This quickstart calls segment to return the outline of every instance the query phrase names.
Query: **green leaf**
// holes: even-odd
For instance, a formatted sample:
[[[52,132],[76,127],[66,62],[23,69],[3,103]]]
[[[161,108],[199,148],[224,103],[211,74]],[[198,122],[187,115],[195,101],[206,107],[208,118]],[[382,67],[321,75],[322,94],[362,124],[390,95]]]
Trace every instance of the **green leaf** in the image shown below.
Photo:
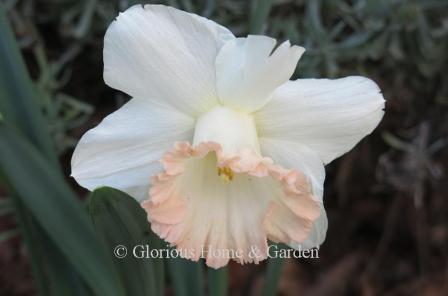
[[[218,269],[207,268],[208,280],[208,285],[209,295],[218,296],[224,296],[228,295],[228,269],[227,267],[223,267]]]
[[[51,295],[55,296],[62,295],[72,296],[77,295],[91,295],[86,289],[85,283],[72,267],[65,257],[36,221],[22,205],[18,203],[16,204],[17,216],[21,230],[22,236],[25,241],[31,256],[32,266],[36,279],[39,290],[39,294],[44,296]]]
[[[54,171],[54,167],[36,150],[30,142],[10,127],[0,122],[0,165],[4,174],[20,198],[24,206],[29,209],[35,218],[55,244],[93,290],[100,295],[121,295],[122,288],[117,284],[115,276],[102,253],[86,214],[77,198],[67,186],[63,177]]]
[[[4,7],[0,2],[0,54],[2,58],[0,62],[0,110],[0,121],[5,121],[21,130],[45,156],[50,164],[58,171],[59,165],[47,131],[47,127],[40,111],[39,100],[34,87],[28,75],[13,34],[7,23]],[[73,268],[66,257],[45,232],[21,201],[19,195],[10,190],[16,216],[24,242],[30,255],[30,261],[39,295],[89,295],[84,282]]]
[[[204,283],[203,270],[201,262],[193,262],[186,259],[180,258],[171,258],[166,260],[168,266],[168,270],[171,280],[173,284],[176,296],[188,296],[192,295],[199,296],[204,296]]]
[[[88,205],[90,217],[93,223],[96,233],[101,239],[104,245],[106,254],[110,254],[110,258],[113,262],[125,287],[126,295],[138,296],[153,295],[163,295],[164,279],[163,258],[136,258],[132,252],[135,247],[137,257],[149,257],[149,251],[153,249],[161,249],[161,243],[151,232],[149,224],[147,220],[145,212],[137,202],[130,196],[118,190],[106,187],[103,187],[96,190],[91,194]],[[123,258],[117,258],[114,253],[116,246],[124,246],[127,250],[127,255]]]
[[[272,5],[272,0],[252,0],[251,11],[249,30],[251,34],[258,34],[262,33],[263,27],[265,24],[269,15]]]
[[[31,142],[41,151],[45,154],[48,160],[55,168],[59,168],[59,166],[55,151],[48,133],[45,121],[40,111],[39,100],[32,82],[30,79],[13,34],[7,22],[4,6],[0,3],[0,91],[0,111],[2,114],[2,120],[15,126],[22,131]]]
[[[91,295],[86,290],[86,286],[71,265],[31,215],[29,211],[24,207],[16,193],[10,189],[5,177],[0,170],[0,185],[7,189],[11,194],[10,198],[0,202],[0,207],[7,206],[13,208],[16,220],[19,227],[22,240],[27,247],[35,282],[39,295],[45,296],[72,295]]]

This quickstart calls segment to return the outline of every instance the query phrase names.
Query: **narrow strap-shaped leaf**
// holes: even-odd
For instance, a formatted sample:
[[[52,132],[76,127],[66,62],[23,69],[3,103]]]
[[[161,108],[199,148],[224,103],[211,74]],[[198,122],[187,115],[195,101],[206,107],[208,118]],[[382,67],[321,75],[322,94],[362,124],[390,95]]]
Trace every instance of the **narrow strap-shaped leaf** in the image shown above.
[[[266,22],[270,12],[272,5],[272,0],[252,0],[250,21],[249,28],[250,33],[253,34],[258,34],[262,33],[263,27]]]
[[[151,235],[151,230],[144,211],[138,203],[130,196],[118,190],[106,187],[103,187],[96,190],[91,194],[88,205],[90,217],[93,223],[97,236],[99,236],[104,244],[105,251],[113,262],[118,272],[126,290],[126,295],[138,296],[159,295],[163,295],[164,278],[163,263],[163,259],[150,257],[150,250],[155,249],[160,249],[160,244],[154,241]],[[118,257],[125,254],[123,258]],[[117,255],[113,254],[117,251]]]
[[[207,268],[208,281],[208,285],[209,295],[218,296],[224,296],[228,295],[228,269],[227,267],[223,267],[219,269],[217,269]]]
[[[29,77],[13,34],[7,22],[4,6],[0,2],[0,61],[0,113],[0,119],[12,124],[22,131],[27,137],[48,160],[57,171],[59,166],[55,152],[52,146],[44,119],[40,111],[39,102],[34,86]],[[39,295],[88,295],[84,282],[76,271],[38,223],[21,201],[19,196],[11,190],[11,199],[24,242],[30,254],[31,265],[38,289]]]
[[[48,160],[55,168],[59,168],[57,156],[48,133],[45,121],[40,111],[39,102],[34,86],[29,76],[13,34],[8,24],[4,7],[0,2],[0,91],[0,113],[2,114],[3,120],[15,126],[24,133],[29,140],[45,155]]]
[[[82,295],[92,295],[87,290],[84,282],[76,271],[57,247],[54,243],[35,221],[35,219],[22,207],[18,207],[22,216],[19,222],[21,225],[21,232],[25,239],[31,254],[31,260],[37,261],[33,265],[39,268],[35,273],[40,277],[36,280],[39,286],[40,295],[51,296],[65,295],[69,296]],[[23,224],[27,227],[22,227]],[[23,215],[27,215],[25,218]]]
[[[29,211],[24,207],[16,193],[11,189],[5,177],[0,170],[0,185],[11,192],[9,199],[4,200],[3,205],[8,205],[14,209],[15,217],[19,227],[22,240],[27,247],[38,295],[47,296],[70,295],[92,295],[86,289],[86,285],[79,275],[65,257],[32,216]]]
[[[25,207],[30,210],[33,215],[55,244],[93,290],[100,295],[122,295],[122,287],[117,283],[115,274],[111,271],[110,266],[102,253],[86,214],[77,198],[68,187],[60,174],[54,172],[54,168],[20,133],[9,126],[0,122],[0,167],[11,185],[17,193]]]

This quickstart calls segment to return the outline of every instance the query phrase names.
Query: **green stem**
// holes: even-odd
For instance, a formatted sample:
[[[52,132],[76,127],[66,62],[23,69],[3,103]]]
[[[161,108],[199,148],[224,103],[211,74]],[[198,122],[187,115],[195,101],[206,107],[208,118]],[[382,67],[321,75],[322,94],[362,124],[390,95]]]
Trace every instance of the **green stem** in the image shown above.
[[[208,281],[209,295],[218,296],[224,296],[228,295],[228,269],[227,267],[223,267],[219,269],[216,269],[208,268]]]
[[[272,258],[268,260],[268,262],[264,287],[262,294],[264,296],[272,296],[276,295],[277,288],[281,273],[283,265],[284,265],[284,259],[282,258]]]
[[[199,296],[204,296],[203,283],[204,285],[202,262],[193,262],[186,259],[180,258],[170,258],[166,260],[168,267],[168,273],[174,288],[175,296],[188,296],[192,295]]]

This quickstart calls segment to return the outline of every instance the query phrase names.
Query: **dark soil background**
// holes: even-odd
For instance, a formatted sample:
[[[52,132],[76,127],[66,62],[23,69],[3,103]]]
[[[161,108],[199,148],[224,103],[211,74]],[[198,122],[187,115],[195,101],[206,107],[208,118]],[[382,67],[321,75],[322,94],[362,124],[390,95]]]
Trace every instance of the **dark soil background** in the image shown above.
[[[304,46],[307,50],[298,66],[295,77],[340,77],[350,75],[363,75],[375,80],[383,91],[387,103],[385,117],[373,134],[363,140],[350,152],[327,166],[324,201],[329,219],[327,238],[319,251],[320,259],[286,260],[279,285],[279,295],[448,295],[448,74],[448,1],[363,0],[353,1],[278,0],[273,2],[263,33],[281,39],[290,39],[292,43]],[[106,86],[102,77],[102,49],[105,30],[114,17],[136,1],[102,0],[2,0],[6,5],[9,18],[21,47],[29,70],[43,99],[41,104],[67,176],[70,170],[69,164],[74,145],[83,133],[100,122],[103,117],[115,110],[127,100],[127,96]],[[0,212],[0,295],[35,295],[36,291],[26,252],[12,216],[6,212]],[[228,27],[238,36],[247,35],[249,29],[250,1],[173,1],[163,2],[210,18]],[[231,295],[259,295],[266,264],[242,266],[231,263],[229,275]],[[73,188],[83,197],[86,193],[70,179]]]

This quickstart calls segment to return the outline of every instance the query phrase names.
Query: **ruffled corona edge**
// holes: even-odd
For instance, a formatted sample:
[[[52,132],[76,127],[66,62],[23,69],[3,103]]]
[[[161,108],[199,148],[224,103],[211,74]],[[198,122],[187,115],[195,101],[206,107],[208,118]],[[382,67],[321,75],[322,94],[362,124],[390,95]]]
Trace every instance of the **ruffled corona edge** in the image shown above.
[[[176,247],[182,257],[196,261],[205,257],[207,265],[216,268],[226,265],[231,258],[242,264],[251,262],[256,263],[267,258],[268,245],[267,240],[288,243],[300,243],[306,239],[313,224],[320,214],[320,203],[314,198],[308,178],[300,171],[293,169],[286,169],[273,163],[272,159],[259,156],[251,150],[245,148],[236,154],[224,155],[220,144],[213,142],[203,142],[193,147],[189,142],[178,142],[162,158],[163,172],[151,178],[151,187],[148,200],[143,202],[142,206],[147,213],[152,230],[162,238]],[[224,171],[227,182],[219,175]]]

